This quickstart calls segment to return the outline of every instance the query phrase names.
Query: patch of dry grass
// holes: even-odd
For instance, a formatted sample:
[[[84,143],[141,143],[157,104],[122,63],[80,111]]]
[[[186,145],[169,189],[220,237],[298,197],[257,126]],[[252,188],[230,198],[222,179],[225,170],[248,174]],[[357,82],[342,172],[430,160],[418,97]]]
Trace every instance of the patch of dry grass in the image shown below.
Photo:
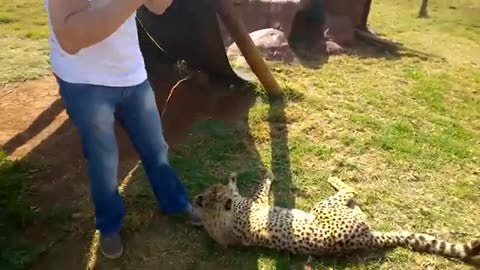
[[[48,31],[47,15],[43,7],[43,1],[23,0],[8,1],[6,0],[0,0],[0,46],[3,50],[0,50],[0,87],[11,82],[23,81],[38,78],[48,73],[49,69],[49,64],[48,59],[49,49],[47,41]]]

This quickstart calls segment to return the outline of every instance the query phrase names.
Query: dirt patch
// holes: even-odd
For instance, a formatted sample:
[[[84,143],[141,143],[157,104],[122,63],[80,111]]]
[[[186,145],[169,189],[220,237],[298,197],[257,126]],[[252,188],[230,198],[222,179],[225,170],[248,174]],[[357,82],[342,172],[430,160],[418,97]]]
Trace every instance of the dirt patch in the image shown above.
[[[80,140],[76,130],[68,118],[58,92],[58,87],[53,77],[49,76],[43,79],[16,85],[4,90],[0,100],[0,147],[12,157],[29,161],[42,169],[35,175],[31,203],[41,210],[58,206],[69,209],[84,216],[80,220],[72,219],[71,230],[80,234],[70,237],[65,246],[71,246],[72,253],[58,262],[67,265],[74,262],[75,254],[84,254],[84,250],[89,244],[84,235],[88,235],[93,229],[89,199],[89,189],[86,165],[82,155]],[[174,82],[164,81],[152,81],[153,88],[156,90],[159,109],[162,115],[166,138],[173,150],[177,144],[188,138],[189,130],[196,121],[203,118],[216,118],[226,120],[234,120],[246,115],[254,100],[254,96],[238,89],[227,90],[223,87],[214,85],[204,76],[198,74],[179,84],[170,92]],[[140,160],[125,133],[117,125],[116,130],[120,153],[119,172],[119,180],[124,179]],[[52,241],[58,237],[60,232],[53,230],[40,237],[43,241]],[[40,263],[47,268],[53,269],[50,264],[58,259],[48,257]],[[33,238],[38,238],[35,232],[26,232],[26,235],[34,234]],[[165,103],[169,96],[169,102],[164,111]],[[84,226],[79,223],[90,222]]]
[[[17,84],[8,87],[1,92],[0,99],[0,143],[5,151],[15,157],[24,157],[38,142],[42,140],[42,136],[32,138],[38,135],[45,135],[41,131],[55,121],[56,123],[48,128],[52,129],[65,119],[65,115],[59,115],[63,109],[56,101],[58,98],[57,88],[53,77],[48,77],[44,79]],[[58,121],[54,118],[59,117]]]
[[[58,92],[58,87],[53,77],[49,76],[45,79],[23,83],[6,89],[0,101],[0,142],[1,148],[14,158],[26,159],[45,168],[38,177],[36,184],[45,200],[40,199],[39,203],[52,200],[58,203],[64,203],[61,197],[70,200],[79,189],[79,185],[86,184],[85,165],[81,151],[80,140],[75,128],[69,120]],[[189,128],[198,120],[202,118],[214,118],[226,120],[235,120],[238,116],[246,114],[252,103],[254,97],[243,91],[235,89],[228,91],[217,86],[210,84],[204,76],[198,75],[179,83],[171,92],[167,89],[172,89],[172,82],[164,81],[151,81],[157,95],[157,100],[162,116],[166,139],[173,149],[175,145],[187,138]],[[121,180],[138,161],[138,156],[123,131],[116,126],[121,159],[119,167]],[[57,188],[65,183],[65,189]],[[169,97],[169,104],[165,106],[167,97]],[[84,186],[79,192],[85,194]],[[47,181],[48,185],[43,185],[43,181]],[[44,206],[52,206],[49,202]]]

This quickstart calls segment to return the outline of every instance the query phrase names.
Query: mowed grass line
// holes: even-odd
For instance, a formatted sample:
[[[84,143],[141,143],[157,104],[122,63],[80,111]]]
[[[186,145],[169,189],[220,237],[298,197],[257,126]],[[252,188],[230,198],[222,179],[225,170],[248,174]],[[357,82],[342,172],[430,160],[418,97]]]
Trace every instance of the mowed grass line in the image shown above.
[[[48,33],[48,25],[46,11],[44,10],[43,1],[23,0],[8,1],[6,0],[0,0],[0,46],[3,50],[0,50],[0,86],[13,82],[29,80],[39,78],[49,73],[49,46],[47,41]]]

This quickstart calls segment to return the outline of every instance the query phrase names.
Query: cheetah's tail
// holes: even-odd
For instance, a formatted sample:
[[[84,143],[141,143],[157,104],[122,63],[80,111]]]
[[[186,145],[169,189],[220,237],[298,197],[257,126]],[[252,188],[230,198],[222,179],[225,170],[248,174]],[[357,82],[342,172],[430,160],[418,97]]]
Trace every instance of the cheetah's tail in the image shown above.
[[[402,232],[373,232],[373,246],[379,248],[403,246],[411,248],[414,252],[421,252],[440,255],[446,257],[455,258],[475,265],[480,266],[480,240],[476,240],[470,243],[462,244],[456,244],[437,239],[436,237],[426,234]]]

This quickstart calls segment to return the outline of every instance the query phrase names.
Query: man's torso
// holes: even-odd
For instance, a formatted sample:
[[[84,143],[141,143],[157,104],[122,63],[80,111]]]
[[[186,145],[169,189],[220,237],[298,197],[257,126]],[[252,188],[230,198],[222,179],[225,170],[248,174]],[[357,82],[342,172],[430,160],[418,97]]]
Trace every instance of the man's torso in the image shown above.
[[[112,34],[102,41],[89,47],[83,49],[74,55],[70,55],[62,50],[52,30],[50,22],[50,32],[49,41],[51,48],[51,54],[50,58],[53,71],[58,77],[65,81],[73,83],[82,83],[111,86],[130,86],[138,84],[144,81],[147,77],[144,60],[139,47],[136,22],[134,13]],[[100,7],[107,4],[109,0],[93,0],[88,3],[93,7]],[[48,13],[48,0],[45,0],[45,7]]]

